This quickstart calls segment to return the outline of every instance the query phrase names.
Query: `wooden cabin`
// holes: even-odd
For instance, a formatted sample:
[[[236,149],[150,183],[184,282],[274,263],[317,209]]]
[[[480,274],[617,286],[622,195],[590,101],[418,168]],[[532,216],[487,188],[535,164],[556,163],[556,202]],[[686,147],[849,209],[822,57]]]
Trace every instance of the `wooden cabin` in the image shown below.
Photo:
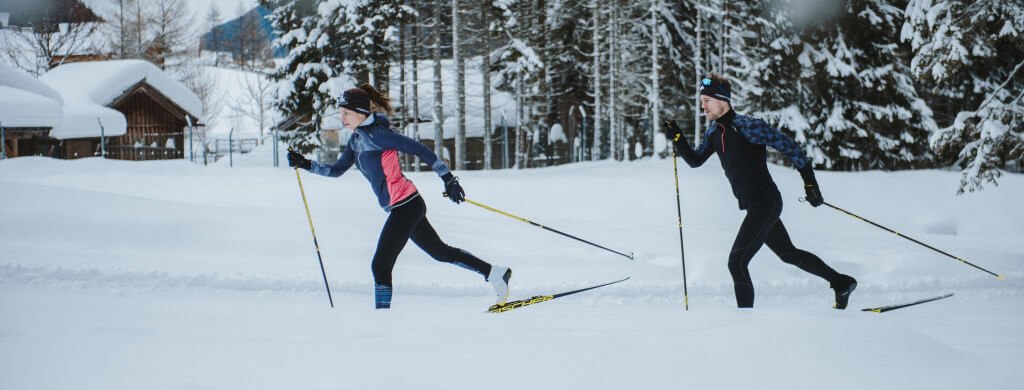
[[[159,91],[144,81],[140,81],[131,87],[108,106],[124,114],[127,121],[127,133],[112,139],[107,148],[107,158],[125,160],[159,160],[184,158],[185,146],[187,141],[188,121],[189,114],[181,107],[174,103]],[[197,118],[191,117],[193,125],[200,125]]]
[[[126,160],[153,160],[180,159],[185,157],[189,129],[202,126],[198,119],[202,114],[201,100],[183,85],[151,63],[140,60],[118,60],[112,61],[81,62],[61,65],[42,76],[42,80],[64,95],[65,117],[59,131],[52,132],[51,137],[60,141],[59,157],[71,159],[98,155],[104,149],[106,158]],[[91,112],[107,113],[101,122]],[[89,110],[67,108],[92,105]],[[101,134],[106,140],[105,148],[100,147]]]

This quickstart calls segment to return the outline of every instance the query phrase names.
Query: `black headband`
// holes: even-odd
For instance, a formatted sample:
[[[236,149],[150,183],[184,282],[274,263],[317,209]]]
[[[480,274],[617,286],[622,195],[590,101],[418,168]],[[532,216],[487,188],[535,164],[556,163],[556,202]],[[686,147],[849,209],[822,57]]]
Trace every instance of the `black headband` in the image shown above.
[[[720,100],[731,103],[731,95],[730,88],[719,81],[711,78],[705,78],[701,80],[700,90],[700,94],[705,95]]]
[[[359,88],[352,88],[344,92],[342,97],[339,102],[341,107],[369,116],[371,114],[370,105],[370,98],[368,93]]]

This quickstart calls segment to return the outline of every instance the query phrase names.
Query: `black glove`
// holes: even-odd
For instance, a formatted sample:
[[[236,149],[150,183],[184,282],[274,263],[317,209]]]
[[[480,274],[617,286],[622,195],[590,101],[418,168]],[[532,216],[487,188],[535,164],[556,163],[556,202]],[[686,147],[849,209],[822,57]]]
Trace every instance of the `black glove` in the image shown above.
[[[824,200],[817,183],[812,169],[809,164],[799,171],[803,179],[806,195],[806,200],[814,207],[821,206],[824,202]]]
[[[465,200],[465,193],[458,180],[459,179],[450,172],[441,177],[445,184],[445,193],[444,195],[457,204]]]
[[[681,130],[674,120],[669,120],[667,119],[663,121],[663,126],[665,130],[666,135],[669,141],[672,142],[674,147],[677,154],[681,154],[680,153],[682,146],[686,145],[687,141],[683,135]]]
[[[295,168],[301,168],[307,170],[307,171],[311,169],[311,161],[307,159],[303,156],[293,150],[289,149],[287,156],[288,163],[290,167]]]
[[[678,126],[674,120],[669,120],[667,119],[663,121],[663,126],[665,129],[666,134],[668,138],[671,142],[678,142],[682,137],[682,130]]]

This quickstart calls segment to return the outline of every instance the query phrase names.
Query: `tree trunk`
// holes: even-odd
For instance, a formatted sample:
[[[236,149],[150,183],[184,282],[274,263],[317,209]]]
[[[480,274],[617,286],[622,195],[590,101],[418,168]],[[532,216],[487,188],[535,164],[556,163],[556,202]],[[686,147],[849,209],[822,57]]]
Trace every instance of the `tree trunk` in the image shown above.
[[[459,170],[463,170],[467,169],[467,165],[465,117],[466,102],[465,101],[465,65],[460,50],[460,39],[461,29],[459,17],[459,0],[452,0],[451,4],[452,12],[452,29],[453,61],[456,67],[456,92],[457,98],[455,146],[455,168]]]
[[[651,83],[651,94],[650,98],[651,104],[651,133],[652,151],[653,147],[654,139],[660,131],[661,118],[660,114],[661,108],[659,60],[659,45],[658,38],[659,32],[658,25],[658,12],[662,7],[661,0],[652,0],[651,19],[652,52]],[[660,151],[653,151],[656,153]]]
[[[616,57],[617,54],[615,45],[618,38],[618,7],[613,2],[611,12],[610,27],[609,52],[609,112],[610,118],[609,122],[610,128],[610,157],[616,160],[620,160],[619,156],[621,149],[619,143],[616,100],[616,68],[617,64]]]
[[[418,88],[419,84],[418,73],[418,57],[420,52],[419,47],[419,31],[418,26],[419,18],[417,13],[413,19],[412,30],[411,44],[412,52],[412,98],[412,138],[419,141],[419,124],[420,120],[419,111],[419,99]],[[419,157],[414,155],[413,159],[414,171],[420,171],[420,162]]]
[[[407,120],[409,109],[407,102],[408,98],[406,86],[406,50],[405,27],[405,23],[399,23],[398,30],[399,58],[400,68],[400,75],[399,80],[400,84],[399,93],[399,100],[402,106],[401,113],[398,119],[400,134],[408,135]],[[409,170],[411,163],[412,155],[406,152],[401,160],[404,169]],[[399,1],[398,7],[402,7],[402,1]]]
[[[433,48],[434,66],[434,110],[433,114],[434,134],[434,150],[439,158],[444,159],[443,113],[442,68],[442,60],[441,45],[443,29],[442,18],[442,10],[443,4],[442,0],[435,0],[434,15],[434,44]]]
[[[483,28],[483,49],[481,70],[482,78],[484,136],[484,169],[488,170],[492,169],[492,114],[490,90],[490,23],[489,13],[490,2],[485,1],[481,3],[481,17]]]
[[[600,16],[601,8],[598,0],[593,0],[591,4],[593,8],[593,77],[594,109],[592,119],[593,123],[592,128],[592,145],[591,160],[600,159],[603,141],[601,123],[602,114],[601,103],[601,57]]]
[[[703,77],[702,72],[702,56],[701,52],[702,46],[702,13],[698,7],[697,14],[697,37],[695,45],[694,62],[695,60],[695,74],[697,81],[697,88],[695,92],[694,129],[694,134],[693,145],[700,144],[701,124],[700,118],[701,114],[700,93],[701,81]]]

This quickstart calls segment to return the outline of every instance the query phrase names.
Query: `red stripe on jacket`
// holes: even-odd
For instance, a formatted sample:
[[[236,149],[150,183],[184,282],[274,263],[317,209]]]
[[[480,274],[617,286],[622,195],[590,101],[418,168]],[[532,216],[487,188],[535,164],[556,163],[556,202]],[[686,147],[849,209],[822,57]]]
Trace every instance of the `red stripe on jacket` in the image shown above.
[[[385,178],[390,199],[389,205],[392,206],[403,201],[410,196],[418,191],[415,185],[403,175],[396,150],[385,150],[381,156],[381,163]]]

